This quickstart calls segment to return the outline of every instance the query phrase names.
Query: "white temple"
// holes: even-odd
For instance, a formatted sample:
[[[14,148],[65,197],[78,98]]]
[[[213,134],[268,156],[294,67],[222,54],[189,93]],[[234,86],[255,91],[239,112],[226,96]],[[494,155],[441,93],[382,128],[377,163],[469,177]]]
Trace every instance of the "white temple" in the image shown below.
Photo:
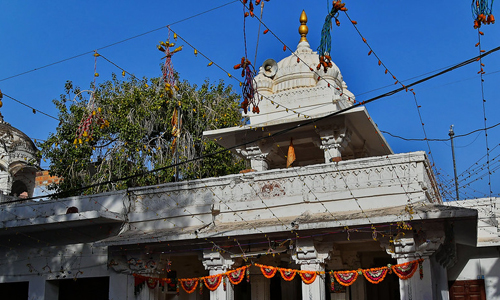
[[[209,300],[265,300],[276,299],[299,300],[371,300],[450,299],[448,284],[458,279],[467,262],[473,259],[477,248],[478,212],[474,209],[443,205],[435,178],[425,151],[394,154],[363,106],[356,106],[353,94],[348,91],[339,69],[335,65],[326,72],[315,69],[319,59],[307,42],[307,18],[304,11],[300,18],[300,41],[294,53],[276,63],[268,59],[255,79],[260,100],[260,114],[250,114],[248,125],[205,132],[205,136],[249,160],[252,170],[226,176],[148,186],[107,193],[36,202],[28,201],[0,205],[0,295],[7,295],[14,299]],[[347,287],[332,279],[331,272],[367,270],[408,263],[421,259],[421,269],[404,279],[390,273],[377,285],[360,276]],[[318,275],[308,283],[298,275],[290,281],[278,274],[271,278],[264,275],[258,264]],[[175,285],[181,278],[206,287],[206,276],[221,279],[221,284],[209,290],[187,292]],[[227,272],[248,267],[248,279],[235,284],[230,283]],[[288,151],[292,140],[297,159],[287,168]],[[488,290],[489,300],[498,299],[498,292]],[[496,251],[489,243],[484,255],[490,255]],[[498,280],[499,276],[493,273],[486,279]],[[173,284],[161,285],[172,278]]]

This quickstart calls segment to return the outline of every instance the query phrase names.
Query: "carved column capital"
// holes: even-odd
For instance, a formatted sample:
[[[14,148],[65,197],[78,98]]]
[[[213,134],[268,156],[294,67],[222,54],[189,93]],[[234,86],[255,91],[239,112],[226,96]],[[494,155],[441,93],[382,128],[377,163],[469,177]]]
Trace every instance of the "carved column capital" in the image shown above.
[[[313,239],[307,239],[303,240],[298,240],[295,248],[293,258],[296,264],[302,265],[315,264],[325,264],[325,261],[330,258],[330,249],[326,247],[322,247],[318,245],[315,245]]]
[[[263,171],[268,169],[268,163],[266,159],[270,151],[269,147],[266,147],[266,145],[261,143],[260,144],[254,143],[253,144],[249,144],[242,148],[237,148],[236,151],[240,154],[246,158],[244,159],[250,160],[252,169],[259,171]]]
[[[234,263],[234,262],[230,257],[228,254],[223,254],[218,252],[210,251],[204,251],[203,254],[203,260],[202,262],[206,270],[213,271],[219,271],[224,272],[231,268]]]
[[[324,150],[325,156],[325,163],[341,160],[341,151],[348,145],[351,140],[351,132],[344,126],[333,125],[333,126],[324,127],[319,129],[320,141],[319,149]]]

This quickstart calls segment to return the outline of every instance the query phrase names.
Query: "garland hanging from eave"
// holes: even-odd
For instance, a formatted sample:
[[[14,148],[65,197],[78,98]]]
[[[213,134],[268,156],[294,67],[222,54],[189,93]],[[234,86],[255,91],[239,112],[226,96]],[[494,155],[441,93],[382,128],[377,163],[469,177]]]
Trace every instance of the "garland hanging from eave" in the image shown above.
[[[413,276],[417,269],[420,269],[420,279],[423,279],[423,259],[417,259],[409,262],[377,268],[364,269],[340,271],[317,271],[299,270],[270,266],[259,264],[253,264],[254,266],[259,267],[263,275],[269,279],[273,277],[279,272],[283,279],[287,281],[293,280],[298,273],[304,284],[310,284],[314,282],[319,274],[324,276],[327,272],[331,277],[332,288],[336,281],[343,286],[350,286],[356,281],[359,275],[363,275],[370,283],[377,284],[383,281],[388,273],[394,272],[401,280],[408,280]],[[215,291],[223,283],[225,291],[226,287],[225,277],[231,284],[236,285],[242,282],[246,274],[248,282],[249,268],[252,265],[247,265],[239,268],[215,275],[193,278],[181,278],[176,280],[168,278],[157,278],[134,274],[136,291],[139,290],[146,284],[152,289],[159,285],[163,287],[164,285],[177,281],[177,289],[179,292],[179,285],[187,293],[193,293],[198,286],[201,294],[205,285],[210,291]]]

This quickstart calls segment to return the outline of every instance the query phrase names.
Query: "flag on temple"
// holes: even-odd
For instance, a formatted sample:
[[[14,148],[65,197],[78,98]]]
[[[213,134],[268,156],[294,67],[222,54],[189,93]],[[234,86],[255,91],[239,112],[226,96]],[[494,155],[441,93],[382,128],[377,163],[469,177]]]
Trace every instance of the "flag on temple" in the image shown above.
[[[291,137],[290,145],[288,149],[287,160],[287,168],[291,166],[296,159],[295,152],[292,140],[294,139],[292,138]]]

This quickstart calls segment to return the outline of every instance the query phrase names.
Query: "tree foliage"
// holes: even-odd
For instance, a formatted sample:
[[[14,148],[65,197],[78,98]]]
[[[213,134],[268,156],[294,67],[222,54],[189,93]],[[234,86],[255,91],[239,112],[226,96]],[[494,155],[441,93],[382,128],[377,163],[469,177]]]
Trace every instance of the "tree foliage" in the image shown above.
[[[96,86],[95,91],[83,91],[68,81],[65,86],[65,93],[57,100],[53,101],[59,110],[60,123],[55,133],[51,133],[46,141],[38,143],[44,158],[50,160],[50,174],[64,179],[57,185],[53,184],[50,189],[70,195],[95,193],[126,188],[132,186],[141,186],[158,184],[174,180],[175,168],[166,168],[174,163],[174,151],[171,120],[175,107],[180,105],[182,116],[182,127],[181,134],[176,143],[181,162],[221,150],[222,148],[212,141],[204,139],[202,135],[203,131],[240,125],[241,119],[237,95],[221,81],[217,84],[212,84],[207,81],[199,88],[185,81],[178,84],[179,90],[177,99],[170,98],[160,78],[119,80],[114,74],[112,79]],[[244,162],[227,151],[179,166],[181,180],[219,176],[234,173],[244,168]],[[76,133],[83,120],[93,115],[91,126],[80,136]],[[163,167],[161,171],[147,172]],[[116,180],[129,177],[127,180]],[[130,175],[145,174],[140,176]]]

